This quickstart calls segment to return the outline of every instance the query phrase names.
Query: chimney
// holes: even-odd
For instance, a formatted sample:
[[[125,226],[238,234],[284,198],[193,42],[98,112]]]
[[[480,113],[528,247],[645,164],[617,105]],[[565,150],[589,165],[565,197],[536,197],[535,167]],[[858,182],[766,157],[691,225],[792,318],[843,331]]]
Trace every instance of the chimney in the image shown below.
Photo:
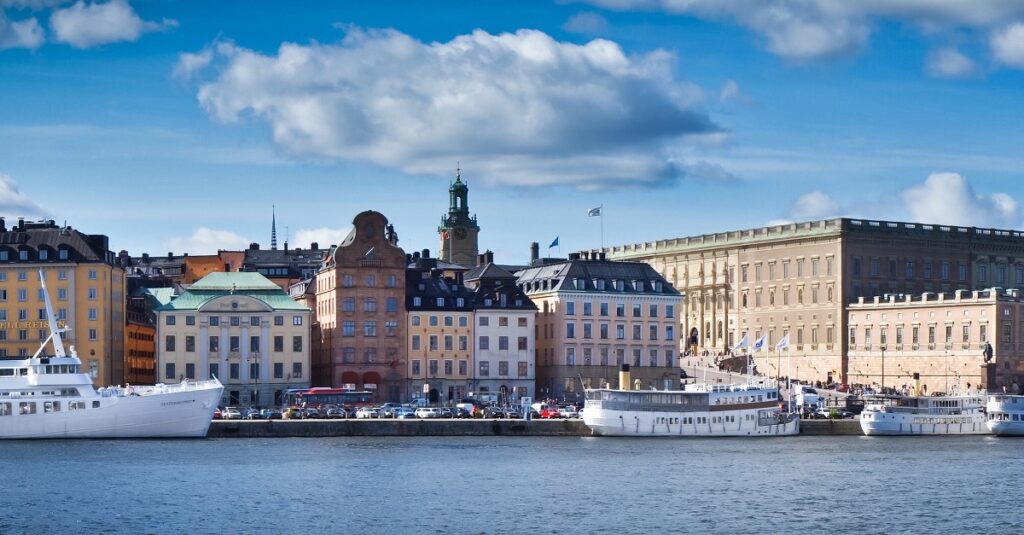
[[[167,259],[169,259],[169,260],[173,258],[173,252],[168,252],[167,255]]]
[[[144,263],[148,263],[150,259],[149,254],[147,253],[143,253],[142,256],[142,260]]]
[[[412,254],[412,258],[414,261],[418,261],[420,258],[420,252],[417,251]]]
[[[0,232],[5,232],[7,231],[4,217],[0,216]]]
[[[602,251],[598,253],[598,259],[602,261],[605,261],[606,259],[606,253],[603,251]]]
[[[412,262],[412,255],[408,253],[405,255],[406,259],[406,264],[408,264]]]
[[[485,261],[486,255],[482,253],[477,255],[477,261],[476,266],[481,266],[485,264]]]
[[[631,379],[630,366],[629,364],[623,363],[620,368],[619,377],[619,390],[630,390],[630,385]]]
[[[255,242],[251,242],[249,246],[249,250],[253,250],[255,251],[260,249],[259,243]]]
[[[430,254],[429,249],[423,249],[421,255],[421,257],[425,259],[429,259],[430,258]]]
[[[487,264],[493,264],[494,261],[493,252],[489,250],[488,250],[484,253],[485,257],[485,260]]]
[[[316,250],[320,249],[319,248],[318,242],[312,242],[311,245],[311,249]]]
[[[15,230],[20,231],[24,231],[24,229],[25,221],[23,217],[19,217],[18,220],[18,224]]]
[[[571,261],[579,260],[580,258],[580,253],[570,253],[567,258]]]
[[[530,262],[532,266],[535,262],[539,260],[539,242],[532,242],[530,246]]]

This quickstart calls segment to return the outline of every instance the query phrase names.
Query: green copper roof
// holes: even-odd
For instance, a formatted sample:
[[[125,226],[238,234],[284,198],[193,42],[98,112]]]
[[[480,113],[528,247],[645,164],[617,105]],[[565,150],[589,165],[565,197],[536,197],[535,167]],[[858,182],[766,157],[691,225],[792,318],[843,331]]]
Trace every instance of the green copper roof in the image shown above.
[[[280,290],[280,287],[257,272],[215,272],[207,275],[190,286],[189,291],[197,290],[232,291],[239,292],[251,290]]]
[[[291,299],[279,286],[271,282],[259,273],[251,272],[234,272],[230,273],[211,273],[191,286],[190,289],[157,309],[159,311],[197,310],[211,300],[231,295],[250,297],[262,301],[274,310],[289,311],[311,311],[308,307]]]
[[[159,305],[165,305],[172,301],[174,294],[174,288],[143,288],[142,293],[150,295]]]

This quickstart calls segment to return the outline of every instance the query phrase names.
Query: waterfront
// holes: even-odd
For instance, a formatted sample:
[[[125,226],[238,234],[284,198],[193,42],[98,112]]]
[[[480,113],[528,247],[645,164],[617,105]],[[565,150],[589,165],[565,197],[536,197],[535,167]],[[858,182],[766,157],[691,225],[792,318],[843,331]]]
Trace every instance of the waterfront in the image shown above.
[[[1006,533],[1024,530],[1016,500],[1024,471],[1019,462],[1020,440],[977,437],[806,437],[758,439],[643,440],[605,438],[477,437],[153,440],[141,441],[14,441],[0,443],[2,456],[18,461],[7,470],[5,493],[9,504],[0,515],[0,532],[215,533],[295,533],[316,530],[331,533],[772,533],[792,530],[873,533]]]

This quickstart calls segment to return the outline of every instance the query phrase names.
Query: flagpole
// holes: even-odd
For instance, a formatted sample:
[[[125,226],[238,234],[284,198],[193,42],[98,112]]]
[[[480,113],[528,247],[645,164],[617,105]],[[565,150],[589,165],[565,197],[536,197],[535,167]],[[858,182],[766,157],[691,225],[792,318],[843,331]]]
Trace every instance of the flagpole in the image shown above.
[[[601,246],[602,252],[604,248],[603,241],[603,217],[604,213],[603,208],[603,203],[600,207],[600,215],[601,223],[600,221],[601,233]]]

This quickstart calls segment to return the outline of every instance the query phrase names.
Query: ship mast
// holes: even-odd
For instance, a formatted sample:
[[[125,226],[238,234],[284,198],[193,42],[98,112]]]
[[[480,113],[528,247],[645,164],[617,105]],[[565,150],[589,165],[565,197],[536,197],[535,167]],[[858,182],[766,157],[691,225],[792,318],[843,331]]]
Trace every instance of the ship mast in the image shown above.
[[[33,358],[39,357],[45,348],[47,342],[52,341],[56,357],[66,357],[61,335],[67,328],[58,328],[49,294],[46,286],[44,273],[42,269],[39,270],[39,277],[43,294],[50,335],[37,351]]]

